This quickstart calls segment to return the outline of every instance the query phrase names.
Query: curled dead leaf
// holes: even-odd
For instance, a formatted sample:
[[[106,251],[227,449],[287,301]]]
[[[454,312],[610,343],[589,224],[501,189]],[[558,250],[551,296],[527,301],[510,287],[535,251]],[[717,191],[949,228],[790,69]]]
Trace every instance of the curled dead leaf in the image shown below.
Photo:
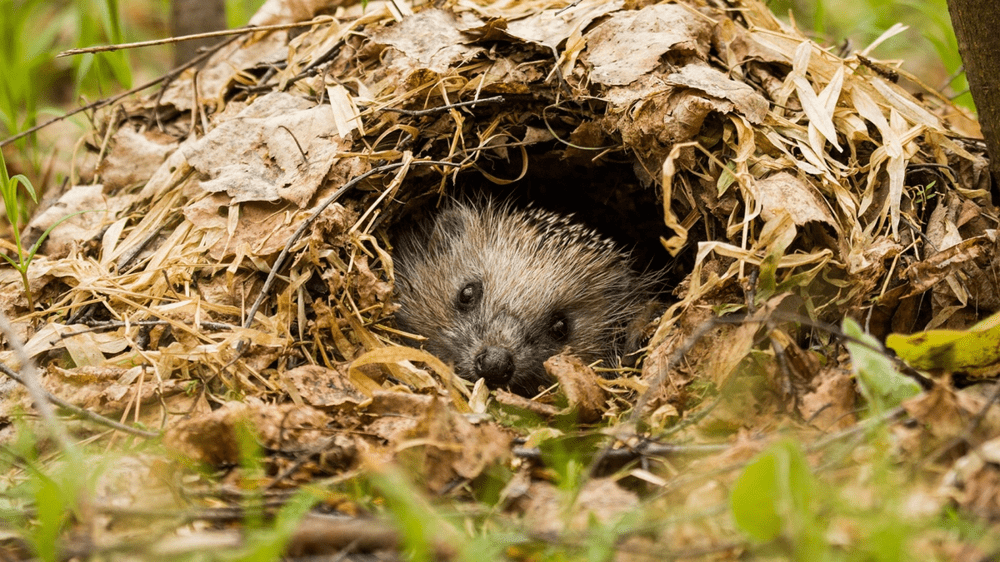
[[[417,420],[416,426],[393,445],[397,448],[399,461],[420,475],[429,489],[436,493],[442,493],[462,480],[476,479],[488,466],[506,463],[510,456],[510,436],[492,422],[472,423],[464,416],[450,409],[447,402],[439,398],[433,398]]]
[[[606,394],[598,383],[599,375],[575,355],[560,354],[551,357],[544,362],[544,366],[548,374],[558,380],[561,389],[565,394],[569,403],[569,408],[563,414],[574,414],[581,423],[593,423],[601,420],[607,408],[606,402],[607,398]]]

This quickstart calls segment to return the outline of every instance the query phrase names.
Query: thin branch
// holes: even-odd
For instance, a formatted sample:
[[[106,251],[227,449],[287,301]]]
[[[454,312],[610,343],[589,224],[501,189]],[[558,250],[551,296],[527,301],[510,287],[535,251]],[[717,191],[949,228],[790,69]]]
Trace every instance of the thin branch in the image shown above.
[[[495,96],[493,97],[454,103],[442,106],[419,110],[410,110],[395,108],[385,108],[381,111],[398,113],[409,116],[424,116],[447,111],[454,108],[469,106],[474,106],[478,104],[484,104],[501,103],[505,102],[504,96]]]
[[[5,313],[0,312],[0,330],[4,335],[21,363],[22,377],[18,376],[0,362],[0,370],[21,384],[26,387],[48,431],[63,451],[68,452],[72,449],[72,444],[65,429],[59,422],[51,405],[51,397],[41,386],[33,362],[27,353],[22,342],[14,331]]]
[[[83,106],[61,116],[53,118],[0,142],[1,147],[20,139],[50,125],[82,112],[93,109],[98,109],[112,104],[124,98],[166,81],[171,80],[186,70],[201,63],[218,50],[234,41],[237,37],[232,37],[210,49],[164,75],[115,96],[96,101],[90,104]]]
[[[642,457],[650,456],[661,457],[673,455],[707,455],[725,451],[733,447],[733,443],[681,444],[665,444],[650,442],[646,442],[640,445],[629,448],[612,449],[603,454],[602,460],[627,461]],[[512,452],[514,457],[538,461],[543,460],[543,453],[539,447],[513,447]]]
[[[702,323],[693,333],[689,335],[682,345],[673,351],[654,379],[636,403],[630,416],[628,424],[634,427],[638,422],[648,403],[664,384],[672,369],[675,365],[679,364],[681,360],[698,342],[721,322],[719,318],[713,317]]]
[[[88,322],[84,321],[79,323],[89,326],[87,328],[72,332],[62,333],[59,334],[60,339],[67,339],[81,334],[97,332],[131,326],[149,327],[162,326],[172,326],[175,322],[165,320],[143,320],[125,323],[124,321],[104,321]],[[237,328],[237,326],[225,323],[203,321],[194,324],[194,327],[204,329],[216,331],[231,331]]]
[[[34,373],[28,373],[23,377],[16,373],[5,364],[0,363],[0,372],[26,387],[40,412],[45,417],[44,411],[51,411],[50,405],[53,404],[79,417],[113,429],[146,438],[155,438],[160,436],[160,433],[147,431],[125,425],[69,403],[37,387],[38,394],[32,391],[32,385],[28,382]],[[4,317],[3,323],[7,322]],[[8,340],[12,339],[9,334]]]
[[[260,31],[270,31],[312,26],[324,23],[331,23],[336,21],[332,16],[321,16],[309,21],[265,26],[248,26],[236,29],[215,31],[169,38],[137,42],[72,49],[59,53],[56,58],[82,54],[104,52],[176,43],[207,38],[222,37]]]

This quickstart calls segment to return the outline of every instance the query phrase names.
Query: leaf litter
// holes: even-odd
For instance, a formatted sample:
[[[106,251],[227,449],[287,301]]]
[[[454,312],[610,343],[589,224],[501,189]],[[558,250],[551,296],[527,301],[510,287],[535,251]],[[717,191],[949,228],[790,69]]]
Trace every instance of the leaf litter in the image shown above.
[[[351,482],[393,482],[401,468],[414,492],[462,514],[466,531],[517,533],[503,555],[524,560],[553,544],[581,554],[603,527],[615,530],[618,560],[687,555],[733,560],[758,547],[747,536],[785,537],[793,555],[819,535],[841,552],[863,552],[873,537],[865,522],[960,511],[989,526],[1000,518],[997,444],[1000,413],[981,383],[996,375],[936,370],[917,375],[923,392],[873,349],[834,336],[846,316],[877,337],[930,329],[965,329],[1000,308],[996,276],[996,222],[984,145],[975,119],[937,93],[900,86],[869,68],[870,50],[839,55],[810,41],[755,0],[740,0],[728,9],[708,0],[657,3],[453,0],[412,9],[396,2],[345,5],[270,0],[252,22],[257,25],[316,20],[297,30],[247,32],[156,92],[102,110],[86,137],[77,180],[28,229],[40,232],[67,213],[92,209],[55,229],[28,274],[41,308],[29,312],[15,275],[3,273],[2,305],[49,393],[88,411],[163,432],[161,453],[81,422],[73,431],[119,451],[129,468],[113,475],[150,490],[150,499],[123,486],[93,506],[107,524],[91,530],[90,552],[113,551],[142,533],[140,553],[197,551],[213,541],[241,543],[208,522],[238,524],[252,499],[273,510],[298,486],[322,490],[323,505],[346,518],[309,521],[309,552],[359,547],[337,540],[354,520],[376,516],[379,504],[343,496]],[[606,379],[571,355],[553,357],[545,367],[559,383],[532,400],[457,379],[449,365],[404,342],[392,319],[392,250],[387,233],[468,183],[497,195],[534,193],[551,205],[579,199],[617,217],[639,254],[668,270],[664,305],[637,366]],[[931,538],[914,539],[931,524],[910,521],[907,548],[942,559],[997,544],[932,528]],[[907,391],[872,410],[852,374],[859,360],[888,388]],[[14,386],[3,397],[8,441],[32,406],[27,393]],[[746,523],[748,505],[747,474],[767,482],[768,520]],[[805,516],[810,501],[837,505],[858,500],[826,528]],[[247,467],[241,431],[249,427],[260,452],[261,474]],[[401,534],[373,532],[365,550],[395,550]],[[900,467],[917,475],[903,488],[892,470],[878,480],[867,467]],[[842,493],[822,495],[803,462],[822,480],[837,483]],[[768,480],[781,462],[795,465],[794,479]],[[799,527],[781,518],[785,500],[806,521]],[[15,370],[25,359],[8,346],[0,360]],[[451,557],[460,544],[434,544],[435,556]]]

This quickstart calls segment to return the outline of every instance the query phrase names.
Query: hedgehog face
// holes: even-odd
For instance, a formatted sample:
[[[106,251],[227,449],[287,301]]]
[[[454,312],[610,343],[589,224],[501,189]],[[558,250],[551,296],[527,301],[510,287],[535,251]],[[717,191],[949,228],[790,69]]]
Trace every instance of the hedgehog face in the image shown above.
[[[454,299],[453,312],[448,322],[437,331],[430,331],[425,345],[428,351],[451,363],[459,376],[471,380],[484,379],[490,388],[505,387],[519,393],[531,395],[551,382],[543,367],[544,361],[561,350],[571,341],[570,320],[562,311],[539,315],[535,310],[511,305],[498,298],[494,280],[487,278],[460,283]]]
[[[527,396],[552,383],[542,363],[566,348],[588,362],[603,359],[611,363],[619,350],[625,325],[635,314],[639,283],[624,254],[596,234],[559,215],[537,211],[519,211],[487,204],[481,208],[455,203],[422,229],[403,236],[397,243],[394,258],[396,280],[397,322],[401,328],[424,337],[426,350],[454,366],[457,374],[472,381],[483,377],[490,388],[505,387]]]

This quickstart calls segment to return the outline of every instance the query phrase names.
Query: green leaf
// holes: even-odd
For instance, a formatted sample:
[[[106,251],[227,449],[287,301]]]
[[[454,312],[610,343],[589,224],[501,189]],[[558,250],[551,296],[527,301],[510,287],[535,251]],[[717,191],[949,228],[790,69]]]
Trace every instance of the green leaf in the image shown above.
[[[730,497],[730,505],[734,520],[741,529],[755,540],[761,542],[772,541],[783,534],[791,538],[802,538],[802,531],[814,517],[810,511],[814,487],[813,478],[803,454],[797,445],[789,441],[783,441],[775,444],[761,454],[745,468],[733,487]]]
[[[16,184],[22,184],[28,192],[33,202],[37,203],[38,202],[36,193],[32,185],[26,176],[22,174],[19,174],[9,179],[15,186],[14,190],[16,193]]]
[[[922,370],[937,370],[949,372],[966,372],[989,367],[1000,362],[1000,313],[996,313],[966,330],[929,330],[908,335],[890,334],[885,344],[910,366]]]
[[[67,220],[81,214],[93,212],[97,212],[100,210],[82,210],[64,216],[47,228],[29,251],[23,262],[25,269],[29,265],[37,251],[47,238],[51,231]]]
[[[277,514],[271,528],[253,528],[247,530],[247,550],[239,553],[235,558],[243,562],[270,562],[281,560],[289,541],[297,529],[301,521],[318,501],[319,497],[306,489],[299,489]]]
[[[32,199],[37,202],[35,190],[26,176],[19,174],[11,178],[8,173],[5,161],[0,149],[0,195],[4,199],[5,212],[8,220],[12,226],[12,233],[17,250],[17,258],[23,265],[23,259],[18,220],[21,215],[21,210],[17,194],[17,188],[19,184],[24,185]]]
[[[846,317],[843,323],[843,332],[856,341],[847,341],[846,346],[851,356],[853,370],[862,394],[877,413],[896,407],[904,400],[920,393],[922,389],[916,381],[899,373],[894,367],[892,362],[876,339],[862,330],[858,324]]]
[[[57,539],[62,528],[63,523],[68,514],[67,507],[65,500],[66,495],[56,482],[47,476],[38,474],[34,483],[35,491],[35,505],[38,522],[38,527],[32,537],[36,552],[41,559],[47,562],[55,562],[58,558]]]
[[[723,169],[717,181],[717,193],[720,198],[736,180],[734,173],[735,165],[733,162],[728,162]]]
[[[434,545],[436,541],[442,541],[452,536],[454,532],[449,523],[437,513],[401,470],[389,469],[370,475],[370,481],[384,498],[386,507],[391,516],[394,520],[408,554],[408,559],[414,562],[428,562],[434,559]]]

